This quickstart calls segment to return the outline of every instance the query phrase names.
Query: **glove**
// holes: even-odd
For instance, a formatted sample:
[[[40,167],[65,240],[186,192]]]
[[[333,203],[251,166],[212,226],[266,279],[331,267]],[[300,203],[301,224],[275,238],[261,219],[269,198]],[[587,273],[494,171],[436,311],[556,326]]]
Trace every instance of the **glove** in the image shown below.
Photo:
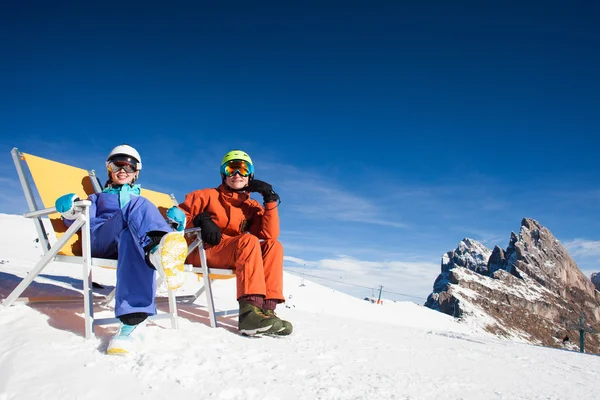
[[[204,242],[210,245],[217,245],[221,240],[222,235],[220,229],[212,219],[208,212],[204,212],[195,216],[193,222],[193,226],[201,228],[201,237]]]
[[[262,195],[265,203],[281,200],[280,199],[279,195],[273,191],[272,185],[271,185],[266,182],[258,180],[253,179],[248,186],[248,190],[251,192],[256,192]]]
[[[64,219],[73,220],[77,218],[81,212],[80,210],[74,208],[74,202],[80,200],[78,196],[73,193],[69,193],[62,196],[58,198],[55,202],[55,207],[57,211],[61,214]]]
[[[175,230],[182,232],[185,228],[186,222],[186,218],[185,214],[182,210],[175,206],[174,206],[167,210],[166,215],[168,222],[172,225]]]

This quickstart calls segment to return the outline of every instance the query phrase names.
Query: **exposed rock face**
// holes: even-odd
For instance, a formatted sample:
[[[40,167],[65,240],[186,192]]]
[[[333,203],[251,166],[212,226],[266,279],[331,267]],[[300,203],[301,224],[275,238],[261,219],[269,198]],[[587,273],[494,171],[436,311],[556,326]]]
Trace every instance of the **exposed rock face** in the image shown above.
[[[596,290],[599,290],[600,292],[600,273],[593,273],[591,276],[591,280],[592,282],[595,286]]]
[[[511,233],[508,249],[504,250],[496,246],[492,252],[480,243],[471,239],[462,239],[456,250],[446,253],[442,258],[442,270],[434,284],[434,290],[427,299],[426,306],[481,325],[490,332],[542,345],[556,347],[577,348],[579,341],[579,333],[573,326],[579,324],[579,317],[583,316],[587,327],[600,332],[600,293],[596,289],[600,281],[600,274],[593,277],[597,286],[581,272],[566,250],[549,230],[534,220],[525,218],[522,222],[519,234]],[[600,336],[587,334],[585,343],[586,351],[600,353]]]
[[[465,238],[460,242],[456,250],[446,253],[442,258],[442,272],[438,277],[434,283],[434,292],[443,292],[449,282],[450,272],[454,267],[458,266],[466,268],[476,272],[487,273],[487,261],[490,251],[480,243],[471,239]]]

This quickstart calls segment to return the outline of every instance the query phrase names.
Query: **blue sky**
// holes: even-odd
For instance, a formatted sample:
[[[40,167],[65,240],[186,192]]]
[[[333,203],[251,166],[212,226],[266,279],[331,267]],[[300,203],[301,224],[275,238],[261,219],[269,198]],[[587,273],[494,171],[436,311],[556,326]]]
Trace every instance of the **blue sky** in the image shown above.
[[[115,144],[128,143],[139,149],[145,166],[139,182],[145,187],[175,194],[180,201],[192,190],[219,185],[219,160],[231,148],[245,149],[254,159],[257,178],[270,182],[281,196],[282,240],[286,250],[286,270],[329,279],[330,285],[363,297],[382,284],[388,298],[424,300],[439,272],[441,255],[455,248],[464,236],[504,248],[523,217],[534,218],[551,230],[567,247],[586,275],[600,270],[598,134],[600,130],[600,52],[599,7],[591,2],[545,2],[544,8],[525,2],[420,2],[419,6],[387,2],[144,2],[54,2],[31,1],[0,5],[0,91],[0,184],[0,213],[23,213],[26,206],[9,153],[11,148],[102,172],[106,155]]]

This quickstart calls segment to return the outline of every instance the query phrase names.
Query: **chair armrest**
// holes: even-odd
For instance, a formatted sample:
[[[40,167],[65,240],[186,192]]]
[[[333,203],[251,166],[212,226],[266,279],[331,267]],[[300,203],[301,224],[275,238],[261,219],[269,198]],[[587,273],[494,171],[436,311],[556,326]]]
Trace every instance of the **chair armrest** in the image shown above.
[[[23,214],[24,217],[29,218],[34,218],[38,217],[52,214],[57,212],[55,207],[49,207],[51,208],[47,208],[39,210],[26,213]],[[91,201],[87,200],[80,200],[75,202],[74,203],[74,207],[87,207],[91,206]]]
[[[195,227],[193,228],[189,228],[184,230],[184,234],[187,236],[191,236],[193,235],[197,236],[200,234],[201,230],[201,228],[199,227]]]

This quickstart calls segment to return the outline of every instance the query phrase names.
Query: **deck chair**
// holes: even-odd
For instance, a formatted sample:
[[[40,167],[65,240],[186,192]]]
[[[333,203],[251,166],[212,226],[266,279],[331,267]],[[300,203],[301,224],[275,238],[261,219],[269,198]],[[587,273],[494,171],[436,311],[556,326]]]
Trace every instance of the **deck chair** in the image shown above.
[[[232,269],[219,269],[209,268],[207,263],[206,254],[201,236],[201,232],[200,228],[185,229],[185,235],[192,238],[192,241],[188,248],[188,254],[195,250],[199,251],[201,263],[200,267],[193,266],[188,264],[185,265],[185,271],[195,273],[203,283],[199,290],[193,295],[176,296],[175,300],[190,304],[200,297],[203,292],[206,296],[206,304],[209,314],[210,325],[214,328],[218,326],[217,317],[235,315],[239,313],[239,309],[235,309],[216,311],[211,282],[215,280],[221,280],[235,278],[235,271]],[[146,197],[156,205],[167,203],[166,194],[142,189],[141,195]],[[90,170],[89,175],[96,193],[102,192],[102,188],[94,170]],[[109,304],[115,294],[116,288],[107,297],[105,304]],[[172,201],[173,205],[179,205],[172,193],[169,197]],[[159,208],[164,217],[168,208]]]
[[[195,273],[203,283],[199,290],[192,295],[175,296],[176,301],[190,304],[200,297],[203,292],[206,296],[206,304],[209,314],[210,325],[214,328],[218,326],[217,317],[235,315],[239,312],[239,309],[235,309],[216,311],[211,282],[215,280],[221,280],[235,278],[235,271],[232,269],[219,269],[209,268],[206,258],[206,254],[201,236],[201,232],[200,228],[185,229],[185,235],[192,238],[192,241],[188,248],[188,254],[195,250],[199,251],[201,262],[201,266],[197,267],[187,264],[185,266],[185,271]],[[166,204],[165,194],[158,192],[143,190],[141,195],[145,196],[155,204]],[[89,174],[96,193],[102,192],[102,188],[97,178],[94,170],[90,170]],[[105,304],[109,304],[114,296],[116,290],[113,290],[107,297]],[[174,205],[178,205],[178,203],[173,195],[169,195]],[[166,210],[159,207],[160,212],[165,216]]]
[[[82,216],[67,230],[60,216],[53,207],[55,199],[68,192],[74,192],[81,198],[86,198],[89,194],[101,192],[102,188],[94,170],[89,171],[20,152],[15,147],[11,153],[30,211],[23,216],[34,219],[39,239],[45,254],[28,276],[16,287],[1,305],[8,306],[19,300],[31,302],[39,299],[18,298],[50,261],[58,261],[78,264],[82,265],[83,271],[84,301],[86,338],[92,337],[94,325],[101,325],[119,322],[116,318],[108,318],[98,319],[93,317],[93,311],[91,283],[92,279],[92,265],[116,269],[116,260],[92,258],[89,246],[89,227],[84,223],[90,218],[86,213],[89,206],[88,201],[81,201],[76,204],[84,209]],[[168,290],[169,313],[155,315],[152,319],[171,318],[172,327],[176,329],[178,325],[177,319],[178,315],[176,301],[192,303],[204,292],[206,296],[206,301],[211,327],[217,327],[217,316],[233,315],[238,313],[238,309],[216,311],[210,283],[216,279],[228,279],[235,278],[235,272],[231,269],[208,269],[199,227],[186,230],[186,236],[192,236],[193,240],[188,251],[199,250],[202,263],[200,267],[186,265],[184,270],[197,274],[203,285],[194,295],[175,296],[172,290]],[[164,216],[168,208],[178,204],[174,196],[142,188],[141,195],[153,202]],[[51,244],[42,217],[48,216],[58,240],[55,244]],[[114,296],[115,289],[109,295],[99,300],[102,306],[108,305]],[[36,189],[46,209],[38,209],[33,189]],[[48,176],[62,176],[58,189],[55,181],[43,178]],[[165,278],[164,271],[159,270],[158,286]],[[31,184],[26,172],[27,166],[35,185]],[[72,301],[72,299],[46,299],[38,300],[63,301]],[[75,234],[80,230],[80,238]]]
[[[94,187],[99,184],[95,176],[91,179],[89,171],[20,152],[15,147],[11,153],[30,211],[23,216],[33,219],[44,254],[41,259],[29,273],[1,304],[7,308],[19,299],[34,303],[35,299],[19,298],[22,293],[51,261],[57,261],[77,264],[82,267],[83,291],[85,322],[85,337],[89,340],[94,334],[94,326],[119,322],[118,318],[94,318],[92,283],[92,266],[116,268],[117,260],[91,258],[90,233],[88,224],[90,200],[75,201],[75,205],[83,211],[68,230],[54,207],[55,199],[66,193],[72,192],[84,199],[96,191]],[[141,194],[155,204],[163,214],[175,203],[171,196],[161,193],[143,189]],[[173,291],[168,289],[169,313],[160,313],[149,318],[156,319],[170,318],[173,329],[178,328],[176,299]],[[49,235],[43,222],[43,217],[49,218],[57,239],[56,243],[51,243]],[[36,188],[45,208],[38,208],[33,188]],[[157,285],[161,283],[165,276],[164,271],[160,268]],[[26,165],[33,179],[34,185],[31,184],[26,172]],[[66,298],[46,299],[52,301],[74,301]],[[60,180],[52,179],[60,176]]]

